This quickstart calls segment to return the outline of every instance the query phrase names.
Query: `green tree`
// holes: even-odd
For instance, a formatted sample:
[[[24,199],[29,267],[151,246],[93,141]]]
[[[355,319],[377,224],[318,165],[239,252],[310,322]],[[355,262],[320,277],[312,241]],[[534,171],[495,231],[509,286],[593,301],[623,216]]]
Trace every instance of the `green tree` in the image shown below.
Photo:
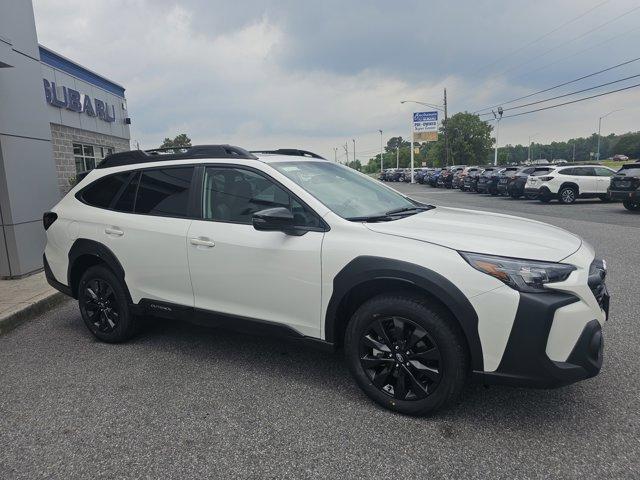
[[[494,140],[491,136],[492,126],[481,120],[478,115],[473,114],[466,112],[461,112],[454,115],[444,122],[441,128],[442,138],[445,132],[448,133],[449,141],[450,162],[454,164],[473,164],[484,163],[492,147]]]
[[[183,148],[192,146],[190,138],[184,133],[178,135],[173,139],[166,137],[160,147],[161,148]]]

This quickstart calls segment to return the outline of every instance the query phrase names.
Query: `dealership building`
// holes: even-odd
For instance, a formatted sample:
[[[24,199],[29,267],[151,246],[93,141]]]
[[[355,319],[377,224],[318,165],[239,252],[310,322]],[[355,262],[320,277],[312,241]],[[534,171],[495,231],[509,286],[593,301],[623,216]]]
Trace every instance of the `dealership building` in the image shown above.
[[[43,46],[38,44],[31,1],[10,0],[0,6],[0,217],[2,232],[0,236],[0,278],[18,278],[41,269],[45,237],[42,225],[42,213],[53,206],[72,186],[77,174],[92,169],[107,154],[130,149],[129,117],[123,86]]]

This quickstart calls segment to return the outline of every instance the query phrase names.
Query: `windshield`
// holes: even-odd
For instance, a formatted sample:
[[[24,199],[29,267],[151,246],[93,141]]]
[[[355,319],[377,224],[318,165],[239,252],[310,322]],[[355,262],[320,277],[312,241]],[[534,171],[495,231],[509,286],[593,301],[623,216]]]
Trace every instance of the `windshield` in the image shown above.
[[[376,217],[400,210],[416,213],[415,209],[419,206],[402,195],[370,178],[344,166],[326,161],[304,161],[302,162],[274,162],[269,165],[286,176],[304,189],[335,213],[344,218],[352,220],[359,220],[368,217]]]

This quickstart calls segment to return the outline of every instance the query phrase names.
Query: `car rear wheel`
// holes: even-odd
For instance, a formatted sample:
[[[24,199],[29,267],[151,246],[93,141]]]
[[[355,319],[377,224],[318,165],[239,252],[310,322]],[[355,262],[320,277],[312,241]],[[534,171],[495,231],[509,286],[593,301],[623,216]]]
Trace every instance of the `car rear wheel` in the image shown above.
[[[104,342],[113,343],[123,342],[135,334],[138,324],[136,317],[130,311],[126,293],[120,280],[108,268],[101,266],[93,266],[86,271],[80,281],[78,289],[78,298],[81,315],[86,326],[94,336]]]
[[[630,211],[639,211],[640,209],[640,200],[625,200],[624,199],[623,204],[626,209]]]
[[[577,197],[577,193],[574,187],[562,187],[558,193],[558,198],[560,203],[567,204],[571,204],[575,202]]]
[[[356,312],[349,323],[345,337],[345,352],[349,368],[357,383],[369,397],[385,408],[410,415],[425,415],[453,402],[460,394],[467,376],[468,358],[464,338],[446,309],[418,297],[399,294],[378,296],[364,303]]]

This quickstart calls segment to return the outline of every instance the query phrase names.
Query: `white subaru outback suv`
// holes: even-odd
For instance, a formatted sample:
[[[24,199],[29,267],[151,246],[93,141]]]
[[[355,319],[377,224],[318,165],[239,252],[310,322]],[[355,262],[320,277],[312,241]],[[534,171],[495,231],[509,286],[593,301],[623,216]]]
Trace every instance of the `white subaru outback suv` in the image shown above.
[[[104,342],[122,342],[135,334],[141,315],[159,316],[293,338],[329,348],[343,347],[351,373],[366,394],[384,407],[408,414],[423,415],[453,401],[469,378],[485,383],[546,387],[566,385],[598,374],[602,363],[602,325],[607,317],[609,298],[605,283],[605,262],[596,259],[593,248],[574,235],[556,227],[511,216],[421,204],[371,178],[307,152],[293,150],[253,153],[227,145],[193,147],[176,153],[133,151],[111,155],[74,187],[43,219],[48,239],[43,260],[49,284],[78,300],[81,315],[90,332]]]
[[[599,198],[604,201],[609,201],[608,190],[612,177],[616,174],[615,170],[602,166],[585,165],[569,167],[551,167],[547,175],[529,176],[525,186],[525,195],[536,195],[539,200],[546,203],[556,197],[561,203],[570,204],[575,202],[579,198]]]

